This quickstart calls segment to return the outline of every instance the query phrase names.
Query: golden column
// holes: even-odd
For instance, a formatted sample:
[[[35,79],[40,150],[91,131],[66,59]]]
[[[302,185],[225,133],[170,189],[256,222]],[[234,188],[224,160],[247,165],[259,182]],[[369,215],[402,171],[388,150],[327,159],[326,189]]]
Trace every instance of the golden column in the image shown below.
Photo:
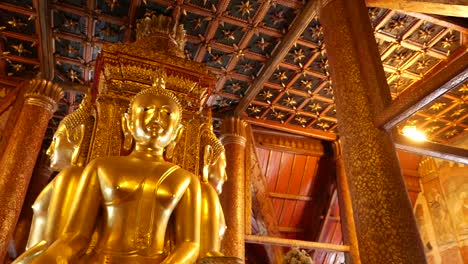
[[[408,195],[406,191],[393,143],[389,133],[374,126],[373,121],[376,115],[391,103],[391,97],[368,16],[368,11],[363,0],[323,0],[319,13],[323,28],[334,91],[345,168],[354,212],[357,238],[359,242],[359,255],[363,264],[385,263],[412,264],[426,263],[423,247],[419,236]]]
[[[8,244],[13,234],[22,206],[34,167],[49,120],[57,107],[57,103],[63,96],[63,91],[58,85],[54,84],[50,81],[38,79],[34,79],[29,82],[28,92],[26,92],[23,106],[12,132],[5,149],[5,152],[0,161],[0,263],[3,263]]]
[[[231,117],[224,119],[221,125],[221,135],[220,139],[225,148],[227,165],[226,170],[228,179],[223,187],[223,191],[220,197],[221,202],[225,216],[227,229],[222,242],[222,253],[226,256],[238,258],[243,261],[245,257],[245,244],[244,240],[245,230],[245,219],[244,215],[245,201],[245,157],[246,135],[246,123],[237,117]]]

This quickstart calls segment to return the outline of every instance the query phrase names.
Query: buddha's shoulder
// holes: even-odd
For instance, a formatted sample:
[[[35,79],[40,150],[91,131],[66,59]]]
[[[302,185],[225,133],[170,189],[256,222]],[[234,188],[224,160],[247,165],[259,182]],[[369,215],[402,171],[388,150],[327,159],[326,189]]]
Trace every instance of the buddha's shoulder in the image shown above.
[[[111,164],[116,165],[121,165],[134,163],[134,160],[132,163],[132,160],[125,156],[109,156],[107,157],[99,157],[92,160],[87,166],[99,166]]]
[[[173,164],[174,168],[175,168],[174,173],[181,176],[192,179],[198,179],[195,174],[178,166]]]
[[[65,169],[61,171],[57,174],[56,178],[61,176],[62,175],[66,175],[81,174],[83,172],[84,168],[85,167],[77,166],[70,166]]]
[[[69,181],[76,180],[80,178],[84,170],[84,167],[75,166],[71,166],[59,172],[51,183],[56,184],[64,184],[64,181],[67,185]]]
[[[201,181],[200,183],[202,194],[207,197],[218,197],[218,194],[215,189],[211,184],[207,182],[203,182]]]

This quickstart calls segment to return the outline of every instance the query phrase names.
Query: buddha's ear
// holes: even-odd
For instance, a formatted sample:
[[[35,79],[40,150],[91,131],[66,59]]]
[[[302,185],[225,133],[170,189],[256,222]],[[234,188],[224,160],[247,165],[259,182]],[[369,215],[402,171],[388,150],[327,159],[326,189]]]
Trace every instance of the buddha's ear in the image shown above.
[[[74,128],[69,131],[67,129],[67,137],[68,141],[74,145],[74,148],[71,159],[71,164],[76,165],[77,165],[78,159],[80,152],[80,147],[81,147],[84,136],[85,130],[85,126],[84,124],[80,124],[80,125]]]
[[[124,138],[123,146],[126,151],[130,150],[132,146],[133,137],[130,131],[131,127],[130,117],[129,117],[128,113],[124,113],[122,116],[122,118],[121,122]]]
[[[212,165],[211,163],[213,154],[213,150],[211,146],[210,145],[206,145],[204,148],[203,160],[202,177],[202,182],[208,182],[209,175],[209,171],[208,170],[210,165]]]
[[[182,136],[184,131],[185,131],[185,127],[181,124],[180,123],[176,130],[175,134],[176,134],[174,141],[176,144],[179,141]]]
[[[212,165],[213,155],[213,147],[212,149],[211,145],[206,145],[204,149],[204,157],[203,155],[204,161],[204,166],[211,165]]]
[[[68,141],[78,147],[80,146],[83,139],[84,134],[85,130],[85,126],[84,124],[80,124],[80,125],[74,128],[69,130],[69,129],[66,130],[67,136]]]
[[[182,136],[184,131],[184,126],[180,124],[179,125],[174,133],[175,135],[176,136],[173,136],[174,140],[170,142],[168,146],[166,146],[164,153],[166,160],[171,160],[173,156],[175,148],[175,147]]]

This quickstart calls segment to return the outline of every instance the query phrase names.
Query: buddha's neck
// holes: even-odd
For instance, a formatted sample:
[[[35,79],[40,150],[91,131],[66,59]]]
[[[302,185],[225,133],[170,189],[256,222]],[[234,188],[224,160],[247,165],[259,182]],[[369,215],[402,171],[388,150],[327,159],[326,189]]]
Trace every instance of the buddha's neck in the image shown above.
[[[136,144],[134,151],[130,154],[132,156],[145,159],[149,159],[155,161],[164,161],[163,154],[165,149],[161,148],[153,148]]]

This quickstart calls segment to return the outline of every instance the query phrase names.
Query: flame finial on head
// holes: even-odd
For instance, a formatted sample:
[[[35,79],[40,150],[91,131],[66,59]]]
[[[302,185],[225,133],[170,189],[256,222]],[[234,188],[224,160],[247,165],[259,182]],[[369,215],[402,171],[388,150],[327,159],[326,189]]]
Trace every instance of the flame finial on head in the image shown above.
[[[156,15],[152,14],[151,16],[147,16],[137,21],[136,30],[136,37],[137,41],[145,38],[156,37],[163,38],[167,38],[174,47],[176,51],[176,55],[180,57],[184,57],[184,50],[186,39],[186,32],[181,24],[174,20],[170,17],[162,15]]]
[[[166,88],[166,83],[167,75],[163,68],[162,70],[161,68],[155,71],[155,75],[154,77],[152,86],[155,87],[160,87],[164,89]]]

